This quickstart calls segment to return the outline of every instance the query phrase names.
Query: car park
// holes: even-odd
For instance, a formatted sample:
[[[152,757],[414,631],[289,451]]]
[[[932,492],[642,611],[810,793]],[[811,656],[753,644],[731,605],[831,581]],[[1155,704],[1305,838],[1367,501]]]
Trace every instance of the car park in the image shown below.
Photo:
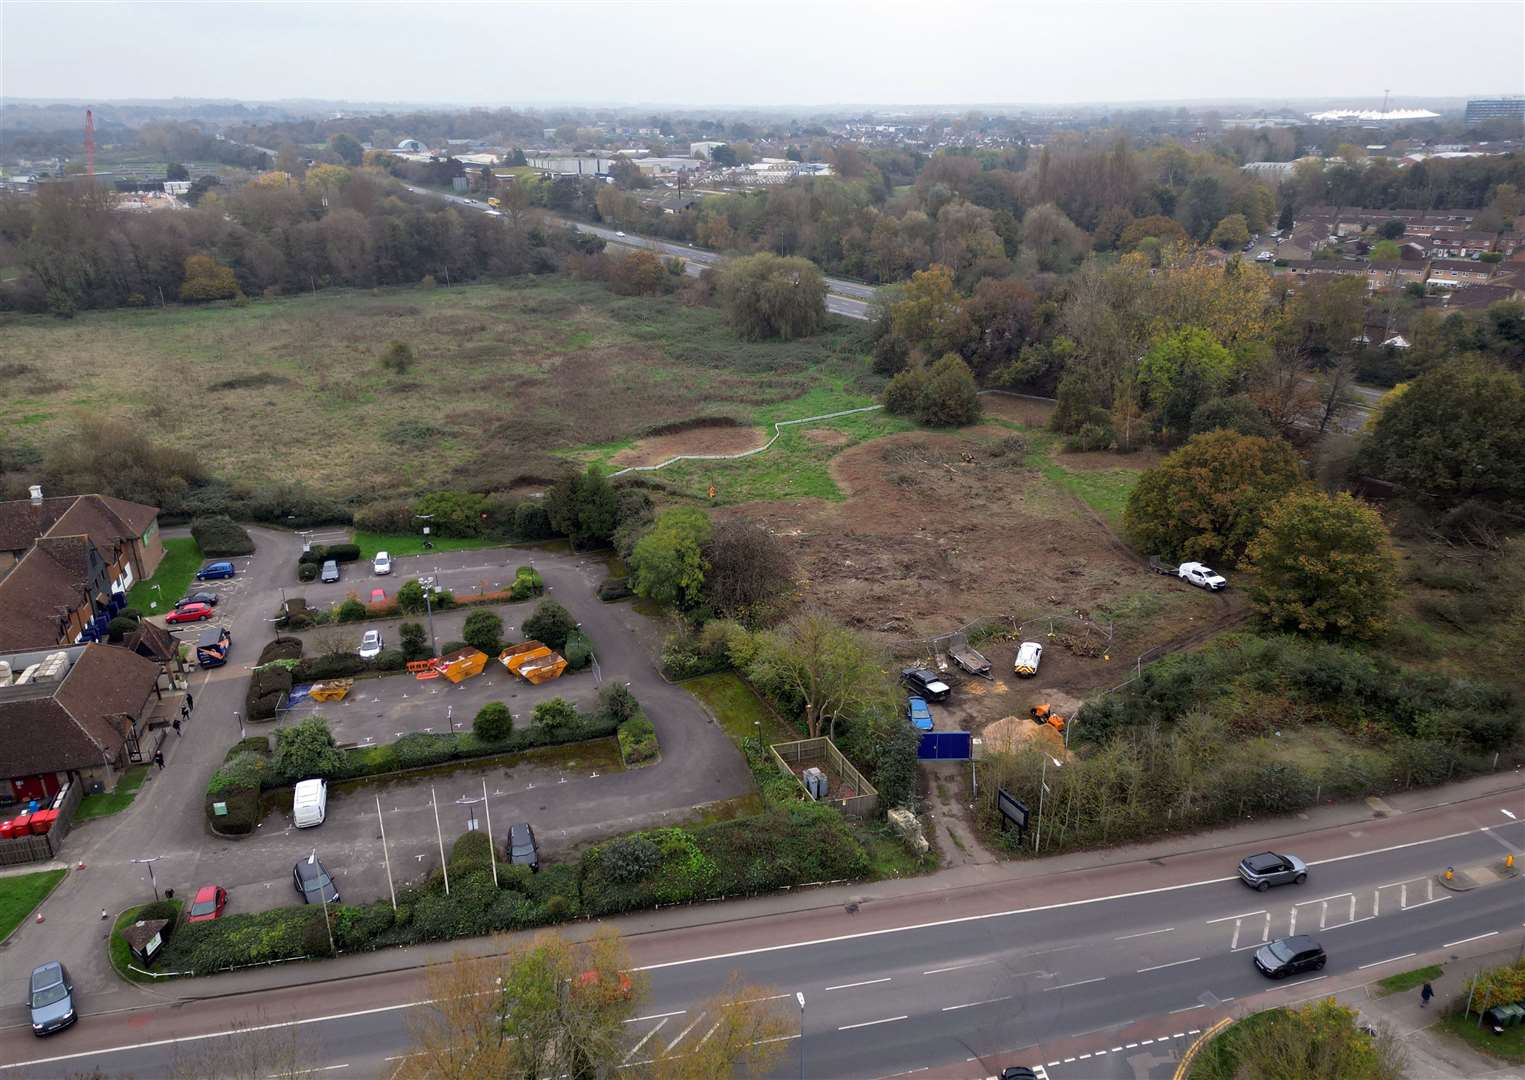
[[[381,576],[390,574],[392,569],[392,563],[388,552],[382,551],[376,554],[373,560],[373,571],[376,575]]]
[[[293,884],[305,903],[339,903],[340,895],[330,875],[314,852],[296,863],[293,870]]]
[[[939,702],[948,698],[951,693],[951,689],[938,673],[929,669],[919,668],[906,668],[901,671],[901,682],[916,695],[928,701]]]
[[[322,563],[320,576],[320,580],[325,583],[333,583],[340,581],[340,573],[337,561],[333,560],[327,560]]]
[[[364,631],[358,654],[363,659],[373,659],[380,654],[384,646],[382,634],[379,630],[372,629]]]
[[[28,1003],[34,1035],[43,1036],[63,1029],[76,1022],[76,1013],[72,982],[62,964],[55,961],[38,966],[32,971],[29,986]]]
[[[1321,945],[1305,934],[1272,941],[1255,952],[1253,959],[1255,967],[1271,979],[1279,979],[1306,971],[1323,969],[1327,961],[1327,957]]]
[[[539,871],[538,849],[532,827],[527,823],[520,823],[511,826],[507,845],[509,856],[509,860],[512,864],[528,866],[533,873]]]
[[[1246,884],[1262,892],[1274,885],[1289,884],[1303,884],[1308,876],[1306,863],[1294,856],[1284,855],[1271,852],[1263,852],[1243,858],[1238,867],[1239,876]]]
[[[184,596],[175,602],[174,608],[178,609],[193,604],[204,604],[215,608],[219,602],[218,594],[207,591],[199,591]]]
[[[934,730],[933,722],[929,707],[924,699],[915,696],[907,698],[907,715],[912,726],[918,731],[929,732]]]
[[[226,561],[219,561],[208,564],[196,572],[195,579],[199,581],[229,578],[234,577],[236,572],[233,563]]]
[[[195,895],[187,915],[187,922],[210,921],[219,918],[227,903],[227,892],[223,887],[215,885],[207,885],[200,888]]]
[[[1014,659],[1014,674],[1025,677],[1034,677],[1037,673],[1041,662],[1042,646],[1039,642],[1027,641],[1021,643]]]
[[[175,609],[165,615],[166,623],[171,624],[188,623],[210,619],[215,616],[215,611],[211,606],[201,603],[193,603]]]

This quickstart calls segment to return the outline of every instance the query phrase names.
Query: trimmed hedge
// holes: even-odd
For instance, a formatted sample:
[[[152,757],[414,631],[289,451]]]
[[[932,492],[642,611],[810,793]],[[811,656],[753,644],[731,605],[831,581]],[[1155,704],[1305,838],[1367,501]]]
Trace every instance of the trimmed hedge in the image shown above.
[[[204,556],[211,557],[241,556],[251,554],[255,551],[255,544],[246,530],[224,513],[195,518],[190,527],[191,534]]]
[[[591,661],[593,653],[591,640],[580,630],[575,629],[568,634],[566,642],[561,652],[567,661],[567,665],[570,670],[581,670],[587,667]]]
[[[256,668],[252,674],[245,698],[245,718],[251,721],[274,719],[279,704],[284,697],[288,696],[294,684],[294,671],[302,665],[298,661],[294,666],[290,660],[275,660]]]
[[[301,639],[293,636],[277,636],[263,648],[256,663],[257,668],[277,660],[300,660],[303,650],[303,643]]]
[[[640,765],[656,759],[659,753],[658,741],[653,725],[642,713],[620,724],[617,732],[622,756],[626,765]]]
[[[156,959],[155,966],[162,970],[206,975],[220,970],[305,956],[327,954],[327,932],[323,926],[322,905],[305,905],[244,914],[227,914],[216,920],[184,924]]]

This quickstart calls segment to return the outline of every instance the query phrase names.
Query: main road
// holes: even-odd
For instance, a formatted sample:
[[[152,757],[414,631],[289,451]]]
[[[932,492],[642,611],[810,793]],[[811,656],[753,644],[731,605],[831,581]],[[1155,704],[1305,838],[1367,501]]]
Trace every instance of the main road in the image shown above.
[[[933,1068],[939,1076],[979,1077],[1010,1063],[1047,1064],[1063,1080],[1062,1062],[1188,1036],[1229,1010],[1316,995],[1419,965],[1449,952],[1519,945],[1525,885],[1491,870],[1525,843],[1521,790],[1517,787],[1464,801],[1310,830],[1298,830],[1271,845],[1310,862],[1309,882],[1259,894],[1246,889],[1233,874],[1242,844],[1058,873],[1001,866],[975,884],[947,888],[947,876],[820,892],[815,906],[712,908],[642,914],[611,921],[626,934],[633,962],[649,977],[650,993],[629,1028],[624,1064],[637,1064],[654,1051],[699,1041],[710,1026],[699,1005],[735,972],[777,996],[801,1021],[781,1074],[868,1079]],[[419,952],[349,957],[242,980],[237,975],[155,988],[159,995],[199,997],[94,1016],[88,1006],[75,1029],[41,1044],[20,1023],[0,1030],[0,1074],[42,1078],[98,1071],[114,1077],[160,1076],[206,1050],[255,1037],[229,1028],[255,1028],[298,1049],[304,1069],[381,1077],[409,1050],[406,1019],[425,1005]],[[1311,933],[1328,950],[1328,967],[1278,984],[1261,977],[1249,959],[1262,942],[1293,933]],[[1461,871],[1449,886],[1439,876],[1448,865]],[[260,977],[288,984],[256,989]]]

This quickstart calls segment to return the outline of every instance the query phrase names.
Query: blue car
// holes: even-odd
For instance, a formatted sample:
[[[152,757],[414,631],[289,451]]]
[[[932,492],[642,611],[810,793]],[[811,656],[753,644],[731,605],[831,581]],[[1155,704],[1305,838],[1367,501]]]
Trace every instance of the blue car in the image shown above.
[[[912,726],[919,731],[928,732],[933,731],[933,723],[931,714],[926,701],[918,697],[909,697],[907,701],[907,713]]]
[[[197,580],[208,580],[235,577],[235,568],[231,562],[220,561],[208,564],[198,571],[195,576]]]

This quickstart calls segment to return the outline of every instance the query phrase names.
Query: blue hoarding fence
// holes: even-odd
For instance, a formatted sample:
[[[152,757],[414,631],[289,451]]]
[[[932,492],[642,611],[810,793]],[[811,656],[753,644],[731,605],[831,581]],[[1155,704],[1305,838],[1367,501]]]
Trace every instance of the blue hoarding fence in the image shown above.
[[[966,732],[928,732],[921,735],[918,753],[918,760],[969,760],[972,756],[972,735]]]

